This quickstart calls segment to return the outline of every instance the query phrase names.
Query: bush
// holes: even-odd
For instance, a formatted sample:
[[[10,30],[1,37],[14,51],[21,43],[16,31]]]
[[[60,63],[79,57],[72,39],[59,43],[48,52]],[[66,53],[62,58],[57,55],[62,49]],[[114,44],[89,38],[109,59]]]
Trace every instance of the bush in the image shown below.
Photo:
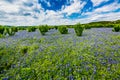
[[[18,32],[18,28],[16,27],[12,27],[12,31],[14,32]]]
[[[0,26],[0,38],[2,38],[4,33],[5,28]]]
[[[26,28],[24,27],[18,27],[18,30],[26,30]]]
[[[46,31],[47,33],[49,29],[47,26],[42,26],[38,28],[40,29],[39,30],[42,35],[45,35]]]
[[[91,29],[91,26],[89,25],[84,25],[84,28],[87,29]]]
[[[81,24],[76,24],[74,28],[75,31],[77,36],[82,36],[82,35],[84,28]]]
[[[68,32],[68,28],[67,30],[66,26],[59,26],[59,28],[58,29],[61,34],[67,34]]]
[[[32,32],[31,28],[27,28],[27,30],[28,32]]]
[[[120,26],[118,25],[114,25],[114,30],[115,32],[119,32],[120,30]]]
[[[7,30],[9,28],[5,28],[3,35],[6,35],[8,33]]]
[[[0,32],[0,38],[4,37],[3,36]]]
[[[6,28],[0,27],[0,34],[3,34],[5,29]]]
[[[35,32],[36,28],[34,27],[30,27],[26,29],[28,30],[26,31],[31,32]]]
[[[47,26],[48,28],[48,30],[50,30],[54,28],[53,26]]]
[[[54,26],[54,27],[57,31],[58,27],[58,26]]]
[[[11,36],[15,34],[14,28],[6,28],[7,32],[9,35],[10,36]]]

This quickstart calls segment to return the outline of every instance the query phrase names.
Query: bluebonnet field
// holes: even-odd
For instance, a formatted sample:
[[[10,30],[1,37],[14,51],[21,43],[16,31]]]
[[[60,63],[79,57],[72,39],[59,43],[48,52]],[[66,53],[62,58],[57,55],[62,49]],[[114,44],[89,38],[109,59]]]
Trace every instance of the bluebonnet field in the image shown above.
[[[77,29],[73,27],[71,28],[65,28],[65,26],[60,27],[62,28],[54,27],[56,28],[50,28],[49,30],[38,28],[32,31],[29,30],[29,28],[17,31],[14,35],[10,36],[12,35],[6,34],[7,35],[1,37],[0,40],[0,79],[3,80],[119,80],[120,78],[120,32],[115,32],[116,27],[112,28],[98,28],[82,29],[77,27]],[[83,31],[81,35],[77,34],[77,30],[81,30]],[[41,33],[44,32],[45,30],[45,33]],[[63,31],[63,33],[60,32]]]

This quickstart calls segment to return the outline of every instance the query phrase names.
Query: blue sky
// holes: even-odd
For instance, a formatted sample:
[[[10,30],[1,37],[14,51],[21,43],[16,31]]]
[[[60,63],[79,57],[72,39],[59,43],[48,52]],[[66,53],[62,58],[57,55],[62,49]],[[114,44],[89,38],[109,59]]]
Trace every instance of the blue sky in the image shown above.
[[[19,25],[23,26],[32,25],[42,25],[46,24],[51,25],[59,25],[63,24],[68,25],[75,24],[79,22],[82,23],[87,23],[97,21],[109,21],[116,20],[120,19],[120,0],[0,0],[0,24],[3,25]]]

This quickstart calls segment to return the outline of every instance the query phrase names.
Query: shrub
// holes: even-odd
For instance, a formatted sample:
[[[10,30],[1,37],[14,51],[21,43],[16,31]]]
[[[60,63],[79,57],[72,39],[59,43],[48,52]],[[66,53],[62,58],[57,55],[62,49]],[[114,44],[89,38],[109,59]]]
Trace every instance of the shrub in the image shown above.
[[[26,31],[31,32],[35,32],[36,28],[34,27],[30,27],[26,29],[28,30]]]
[[[58,27],[58,26],[54,26],[54,27],[57,31]]]
[[[12,27],[12,31],[14,32],[18,32],[18,28],[16,27]]]
[[[4,37],[3,36],[0,32],[0,38]]]
[[[120,30],[120,26],[118,25],[114,25],[114,30],[115,32],[119,32]]]
[[[6,28],[2,28],[4,29],[0,29],[1,30],[0,33],[0,38],[5,37],[5,36],[7,33],[7,32]]]
[[[47,33],[48,31],[49,30],[47,26],[41,26],[40,28],[39,26],[39,30],[43,36],[44,34],[45,36],[46,31]]]
[[[11,27],[12,32],[17,32],[17,30],[18,32],[17,27]]]
[[[67,34],[68,32],[68,28],[67,30],[66,26],[59,26],[59,28],[58,29],[61,34]]]
[[[49,26],[49,30],[52,29],[54,29],[54,26]]]
[[[84,25],[84,28],[87,29],[91,29],[91,26],[89,25]]]
[[[82,35],[84,28],[81,24],[76,24],[74,28],[75,31],[77,36],[82,36]]]
[[[18,30],[26,30],[26,28],[24,27],[18,27]]]
[[[31,28],[27,28],[27,30],[28,32],[32,32]]]
[[[31,27],[32,31],[35,32],[36,30],[36,28],[35,27]]]
[[[5,29],[6,28],[0,27],[0,34],[3,34]]]
[[[48,27],[48,31],[49,30],[54,28],[51,26],[47,26]]]
[[[12,28],[6,28],[7,32],[9,35],[10,36],[14,35],[15,33],[14,29]]]
[[[3,36],[3,35],[5,28],[4,28],[0,26],[0,38],[4,37]]]
[[[3,34],[5,35],[9,32],[7,32],[7,29],[6,27]]]

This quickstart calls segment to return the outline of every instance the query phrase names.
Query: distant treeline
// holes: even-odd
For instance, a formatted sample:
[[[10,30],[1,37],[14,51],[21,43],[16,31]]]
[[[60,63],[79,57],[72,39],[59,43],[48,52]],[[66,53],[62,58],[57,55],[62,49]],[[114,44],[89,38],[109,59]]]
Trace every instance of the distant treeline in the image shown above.
[[[110,28],[115,26],[116,25],[120,25],[120,20],[115,20],[117,21],[105,21],[93,22],[85,24],[82,25],[88,26],[92,28],[107,27],[107,28],[111,27]]]
[[[113,25],[117,25],[115,24],[120,25],[120,20],[115,20],[117,21],[104,21],[94,22],[83,24],[81,24],[87,28],[96,28],[105,27],[109,28],[110,26],[110,28],[115,26]],[[50,25],[48,26],[53,28],[54,27],[65,26],[69,28],[71,28],[75,26],[76,25]],[[13,26],[15,27],[19,27],[24,29],[25,28],[32,27],[34,26]],[[14,27],[12,26],[4,25],[0,25],[0,27]],[[34,27],[42,26],[46,26],[44,25],[39,25],[37,26]]]
[[[46,31],[47,32],[51,29],[56,29],[57,30],[58,29],[59,30],[61,34],[67,34],[68,33],[68,29],[66,28],[74,28],[77,35],[81,36],[84,29],[97,28],[102,28],[100,27],[107,28],[114,28],[113,31],[118,32],[120,32],[120,20],[116,20],[118,21],[105,21],[93,22],[85,24],[82,24],[78,23],[74,25],[55,25],[53,26],[49,25],[45,25],[31,26],[12,26],[0,25],[0,37],[2,37],[6,35],[12,36],[13,35],[20,30],[27,30],[29,32],[33,32],[37,30],[35,29],[39,29],[39,30],[43,36],[44,34],[45,36]]]

